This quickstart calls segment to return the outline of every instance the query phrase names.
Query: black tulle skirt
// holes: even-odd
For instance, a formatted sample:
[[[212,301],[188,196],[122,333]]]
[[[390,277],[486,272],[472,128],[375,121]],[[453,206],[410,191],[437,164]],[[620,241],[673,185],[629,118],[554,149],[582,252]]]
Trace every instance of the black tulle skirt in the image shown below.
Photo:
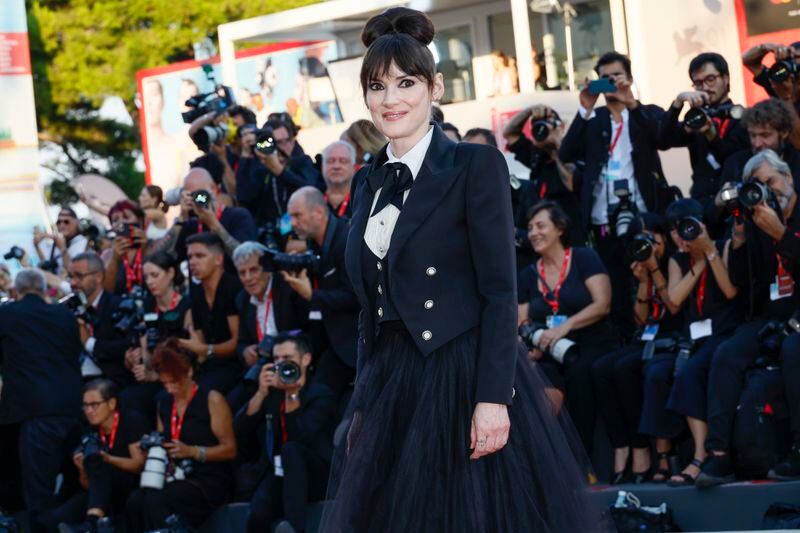
[[[347,417],[353,422],[348,436],[336,450],[321,531],[326,533],[377,532],[580,532],[614,530],[602,517],[602,511],[591,503],[588,493],[589,464],[571,423],[557,411],[544,392],[545,382],[539,370],[531,366],[522,350],[517,363],[515,386],[517,392],[509,411],[511,427],[508,445],[499,452],[474,461],[470,459],[469,443],[476,377],[477,332],[466,333],[424,358],[406,331],[383,331],[376,343],[376,349],[359,374]]]

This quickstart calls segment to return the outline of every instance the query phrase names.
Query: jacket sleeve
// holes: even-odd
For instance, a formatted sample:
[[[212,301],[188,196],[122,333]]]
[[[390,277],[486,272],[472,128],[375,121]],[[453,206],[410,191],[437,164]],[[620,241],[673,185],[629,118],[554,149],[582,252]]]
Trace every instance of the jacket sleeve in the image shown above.
[[[634,108],[629,110],[630,120],[639,126],[645,137],[647,137],[652,145],[658,147],[658,130],[660,121],[664,114],[663,109],[655,105],[644,105],[640,104]]]
[[[577,113],[562,141],[559,151],[559,158],[564,162],[574,162],[584,159],[585,149],[585,131],[589,121],[583,118],[579,113]]]
[[[685,147],[689,145],[691,140],[690,136],[683,128],[678,119],[681,110],[671,106],[663,114],[658,122],[658,149],[665,150],[676,147]]]
[[[475,150],[466,179],[466,212],[468,239],[472,255],[472,265],[476,275],[478,292],[481,303],[479,334],[476,402],[511,404],[517,352],[516,315],[516,285],[512,211],[508,186],[509,175],[506,163],[500,152],[492,148]]]
[[[244,205],[251,205],[257,202],[262,192],[266,170],[254,157],[242,157],[236,172],[236,186],[237,200]]]
[[[284,170],[277,178],[284,182],[293,190],[306,186],[311,186],[319,188],[322,182],[320,174],[314,164],[310,157],[305,154],[301,156],[292,158]]]
[[[294,412],[286,414],[286,428],[290,440],[306,443],[312,442],[319,433],[331,419],[335,417],[335,402],[332,394],[321,394],[307,399],[303,405]]]

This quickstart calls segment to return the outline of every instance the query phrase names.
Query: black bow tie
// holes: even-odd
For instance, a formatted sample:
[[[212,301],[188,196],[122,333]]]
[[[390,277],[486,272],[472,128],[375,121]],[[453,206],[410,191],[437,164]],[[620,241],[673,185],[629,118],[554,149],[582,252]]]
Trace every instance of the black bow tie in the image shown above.
[[[379,169],[374,172],[367,178],[370,187],[373,193],[381,189],[380,195],[370,216],[373,216],[384,208],[390,203],[400,210],[402,209],[404,192],[410,189],[414,181],[411,171],[408,166],[403,163],[397,162],[385,164]]]

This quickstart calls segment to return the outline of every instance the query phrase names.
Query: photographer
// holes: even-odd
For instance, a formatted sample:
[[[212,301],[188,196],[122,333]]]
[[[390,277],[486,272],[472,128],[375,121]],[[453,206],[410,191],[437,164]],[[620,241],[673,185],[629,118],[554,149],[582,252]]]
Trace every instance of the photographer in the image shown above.
[[[771,469],[767,476],[771,479],[785,481],[800,479],[800,382],[798,378],[800,374],[800,334],[793,334],[784,340],[781,347],[781,365],[784,382],[784,387],[790,418],[793,443],[791,450],[786,457]]]
[[[151,418],[155,416],[155,397],[162,388],[150,364],[152,351],[158,343],[169,337],[183,338],[187,336],[188,316],[191,306],[191,300],[182,293],[183,275],[174,257],[163,252],[158,252],[144,259],[143,269],[145,284],[148,294],[144,301],[144,316],[147,329],[139,340],[139,345],[128,349],[125,355],[125,365],[134,377],[136,384],[128,387],[121,393],[121,402],[124,407],[135,409]],[[151,323],[154,314],[157,318],[155,324]]]
[[[191,302],[191,310],[188,330],[190,338],[177,340],[181,347],[195,354],[199,365],[198,374],[199,382],[204,386],[224,394],[230,391],[238,381],[242,368],[236,354],[239,320],[238,312],[236,308],[236,297],[242,289],[238,279],[223,269],[224,254],[222,243],[215,235],[207,233],[198,233],[187,239],[189,268],[191,273],[200,283],[190,283],[189,294]]]
[[[563,392],[568,411],[573,420],[587,452],[591,453],[595,420],[595,400],[592,393],[591,367],[597,358],[616,348],[616,340],[607,317],[611,303],[611,291],[608,276],[598,256],[593,250],[582,247],[570,247],[570,221],[562,209],[552,201],[542,201],[532,208],[528,218],[528,235],[534,250],[542,258],[519,273],[518,292],[518,320],[521,325],[532,323],[537,330],[545,329],[536,344],[529,337],[526,342],[531,350],[531,358],[539,363],[552,384]],[[554,355],[559,341],[565,338],[577,344],[577,357],[570,358],[566,353],[559,363]]]
[[[145,456],[138,444],[139,438],[150,430],[150,424],[142,415],[134,411],[120,411],[118,403],[118,387],[111,380],[97,379],[88,383],[83,390],[83,411],[91,430],[85,434],[81,445],[73,456],[73,462],[79,472],[83,490],[46,515],[43,519],[53,531],[59,525],[59,533],[93,533],[97,531],[97,523],[100,518],[113,516],[124,512],[126,501],[137,485],[139,474],[144,466]]]
[[[132,380],[125,367],[125,352],[132,344],[132,339],[124,332],[117,331],[115,327],[117,320],[113,317],[121,302],[121,297],[103,289],[104,281],[107,276],[101,259],[93,252],[86,252],[73,258],[69,270],[69,281],[73,292],[85,295],[87,316],[78,320],[80,327],[80,337],[85,351],[101,371],[103,376],[115,381],[122,388]]]
[[[671,237],[678,250],[669,260],[669,298],[673,305],[683,306],[685,312],[682,338],[691,340],[691,351],[686,353],[687,360],[679,354],[675,360],[674,383],[672,373],[652,377],[653,386],[671,388],[667,405],[668,410],[686,418],[694,443],[694,459],[680,472],[672,476],[668,482],[669,486],[686,486],[694,483],[706,454],[703,443],[707,433],[708,405],[712,393],[708,386],[708,370],[716,348],[729,337],[742,318],[740,307],[734,299],[739,292],[728,273],[730,240],[712,242],[704,225],[702,204],[692,199],[681,199],[672,203],[667,210],[667,221]],[[691,234],[682,231],[688,220],[692,220],[694,229]],[[665,436],[676,437],[680,430],[672,427],[674,433],[668,431]]]
[[[309,250],[319,255],[321,260],[317,272],[308,272],[305,268],[299,272],[280,271],[287,284],[309,304],[309,318],[312,322],[311,331],[318,333],[314,347],[323,355],[316,364],[318,379],[339,395],[355,376],[359,305],[350,283],[344,261],[348,230],[346,222],[331,214],[322,193],[313,187],[304,187],[292,194],[288,206],[292,227],[298,238],[306,240]],[[313,324],[316,320],[322,327],[315,328]],[[320,347],[326,348],[324,354]]]
[[[259,345],[267,337],[275,337],[279,331],[297,330],[305,328],[308,318],[308,304],[289,288],[282,276],[266,270],[262,259],[267,251],[266,247],[257,242],[244,242],[234,251],[233,260],[244,290],[237,295],[236,305],[239,312],[239,330],[237,348],[237,354],[242,360],[246,369],[251,368],[260,361]],[[251,392],[238,387],[227,398],[233,409],[237,409],[244,403]]]
[[[706,206],[710,205],[720,186],[719,178],[726,159],[736,151],[749,148],[749,142],[746,130],[740,126],[737,114],[744,109],[740,106],[734,106],[729,98],[730,86],[730,76],[728,64],[719,53],[702,53],[692,59],[689,66],[689,74],[694,90],[679,93],[661,119],[659,126],[659,141],[662,148],[688,147],[692,169],[692,185],[689,194]],[[690,108],[681,124],[678,118],[685,104],[689,104]],[[721,233],[724,228],[714,228],[713,233]]]
[[[80,223],[74,210],[68,207],[61,207],[56,222],[56,232],[52,234],[45,233],[37,226],[34,230],[33,242],[40,262],[40,267],[55,274],[64,274],[68,269],[70,258],[86,251],[89,242],[80,232]],[[46,239],[52,241],[44,246],[42,241]]]
[[[111,250],[104,252],[103,259],[106,271],[103,286],[107,292],[119,295],[129,293],[135,286],[143,286],[142,269],[142,261],[148,242],[144,228],[145,214],[138,206],[127,200],[121,200],[113,205],[109,211],[109,217],[113,231],[113,242]]]
[[[326,185],[325,194],[325,199],[332,213],[341,219],[350,220],[352,216],[351,195],[351,187],[355,169],[356,153],[352,145],[344,141],[334,141],[322,151],[322,174]]]
[[[317,381],[310,381],[308,370],[312,357],[309,343],[304,335],[294,336],[284,334],[277,337],[273,352],[273,362],[263,367],[259,376],[258,389],[246,405],[237,414],[234,422],[237,438],[242,447],[243,455],[257,464],[262,476],[252,497],[247,532],[271,531],[274,522],[284,517],[295,531],[305,531],[308,503],[324,499],[333,448],[333,433],[336,426],[336,398],[330,389]],[[291,374],[279,366],[295,364]]]
[[[305,154],[295,138],[293,125],[279,120],[269,120],[259,132],[252,131],[242,134],[242,152],[239,167],[236,172],[237,192],[237,201],[252,212],[259,226],[269,222],[275,222],[286,213],[288,198],[297,189],[306,186],[321,188],[323,184],[320,174],[311,158]],[[272,142],[267,142],[269,149],[259,149],[256,145],[257,133],[267,138],[271,137]]]
[[[616,52],[609,52],[600,57],[595,68],[601,79],[612,83],[605,87],[590,90],[590,83],[580,92],[580,109],[563,140],[559,152],[560,161],[572,163],[583,161],[585,165],[577,192],[580,201],[581,225],[588,230],[588,239],[597,251],[606,267],[611,280],[613,294],[612,315],[624,338],[630,338],[634,329],[632,311],[628,302],[632,290],[631,277],[624,256],[624,235],[617,234],[625,228],[618,225],[620,215],[628,216],[631,211],[663,213],[672,194],[664,178],[658,151],[657,129],[664,111],[657,106],[640,104],[634,97],[631,87],[633,82],[630,59]],[[614,92],[603,92],[607,105],[594,109],[601,91],[610,89],[613,85]]]
[[[31,514],[34,523],[41,512],[56,506],[55,486],[70,438],[79,425],[81,389],[80,359],[81,345],[76,319],[64,306],[48,304],[45,300],[46,283],[41,270],[23,269],[15,277],[15,287],[19,300],[0,306],[0,367],[2,371],[2,388],[0,392],[0,432],[4,435],[18,433],[18,457],[7,456],[0,458],[2,469],[0,479],[9,480],[17,469],[21,472],[25,507]],[[19,461],[18,468],[8,464]]]
[[[749,208],[743,225],[734,226],[731,257],[732,275],[736,284],[744,289],[750,302],[747,308],[749,321],[738,327],[730,339],[718,346],[711,363],[709,375],[709,434],[704,445],[710,454],[697,481],[698,486],[710,486],[735,480],[730,453],[730,435],[747,368],[759,354],[759,332],[768,320],[786,321],[800,304],[795,280],[800,272],[800,257],[797,253],[797,236],[800,231],[800,210],[790,167],[771,150],[763,150],[750,159],[745,166],[743,178],[761,200],[753,208]]]
[[[215,509],[226,502],[231,492],[233,480],[232,462],[236,456],[236,443],[230,410],[222,394],[195,383],[192,354],[181,348],[175,339],[169,339],[155,350],[152,363],[165,390],[158,403],[157,432],[166,437],[163,445],[169,459],[168,476],[162,489],[139,488],[128,499],[126,512],[128,533],[139,533],[163,527],[168,516],[176,514],[191,527],[198,528]]]
[[[186,245],[190,237],[199,233],[210,232],[222,241],[226,255],[225,270],[234,275],[235,269],[229,257],[240,243],[249,240],[255,240],[257,233],[254,220],[246,209],[238,207],[226,207],[217,201],[219,188],[205,169],[193,168],[187,174],[184,179],[180,205],[181,209],[178,219],[159,248],[164,251],[170,251],[172,241],[174,237],[174,250],[180,262],[186,258]]]
[[[200,166],[207,169],[214,176],[216,184],[221,187],[219,195],[229,194],[231,198],[235,198],[236,183],[234,166],[238,157],[230,148],[228,144],[230,123],[243,120],[240,114],[235,120],[230,115],[230,110],[236,111],[237,106],[233,106],[223,111],[213,111],[203,114],[192,122],[189,127],[188,134],[199,150],[206,154],[193,162],[191,166]]]
[[[508,149],[518,161],[530,169],[530,181],[520,181],[520,188],[516,191],[512,189],[512,199],[515,206],[515,227],[522,229],[526,228],[525,216],[531,207],[541,200],[552,200],[557,202],[573,221],[573,242],[580,243],[585,242],[585,234],[580,223],[581,217],[578,198],[574,193],[574,165],[562,163],[558,155],[564,133],[564,124],[556,111],[546,105],[534,105],[517,113],[505,128],[503,133]],[[534,139],[527,138],[522,131],[529,120]]]
[[[753,75],[753,82],[765,89],[770,98],[778,96],[775,85],[784,81],[780,75],[776,79],[777,67],[781,62],[800,64],[800,41],[787,46],[769,43],[763,43],[755,46],[744,52],[742,58],[743,64]],[[773,54],[775,60],[772,67],[766,67],[763,63],[763,59],[769,54]]]
[[[632,482],[639,484],[649,480],[651,456],[649,435],[655,435],[660,464],[651,481],[663,483],[669,476],[670,437],[682,429],[680,418],[665,411],[670,388],[654,386],[658,377],[672,374],[674,358],[664,353],[655,353],[657,343],[673,338],[682,326],[681,309],[670,302],[666,276],[669,256],[667,252],[667,233],[663,218],[648,212],[642,216],[642,229],[632,240],[628,247],[628,257],[632,259],[631,271],[639,283],[634,304],[634,314],[638,327],[634,342],[630,345],[605,355],[593,364],[592,371],[599,412],[602,416],[612,444],[615,449],[613,484]]]

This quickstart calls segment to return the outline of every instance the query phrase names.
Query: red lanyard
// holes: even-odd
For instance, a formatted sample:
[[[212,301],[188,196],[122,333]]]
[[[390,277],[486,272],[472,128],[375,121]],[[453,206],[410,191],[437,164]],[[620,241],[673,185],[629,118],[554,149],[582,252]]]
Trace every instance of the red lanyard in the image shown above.
[[[540,185],[539,195],[539,199],[544,199],[546,195],[547,191],[547,184],[543,179]]]
[[[651,305],[652,309],[650,317],[653,324],[660,321],[663,316],[665,309],[660,299],[657,294],[652,279],[648,279],[648,292],[651,296]]]
[[[173,396],[173,402],[171,418],[171,440],[174,442],[179,440],[179,438],[186,413],[190,404],[198,389],[198,385],[194,384],[188,399],[184,410],[179,420],[177,414],[177,398]]]
[[[142,284],[142,251],[140,247],[136,253],[133,266],[131,266],[130,262],[126,256],[122,257],[125,273],[127,290],[129,293],[132,289],[134,284],[138,283]]]
[[[721,139],[723,139],[728,131],[730,126],[730,118],[725,118],[727,119],[722,120],[718,118],[713,118],[712,120],[717,128],[719,137]]]
[[[221,220],[221,216],[223,211],[225,207],[224,205],[220,205],[217,210],[216,213],[216,217],[218,221]],[[204,228],[203,223],[199,220],[198,219],[197,226],[197,232],[201,234],[204,230]]]
[[[288,440],[288,432],[286,426],[286,420],[285,413],[286,415],[285,405],[285,400],[280,401],[280,420],[281,430],[282,444],[285,444]]]
[[[776,253],[777,267],[777,277],[790,276],[791,275],[784,265],[784,260],[780,255]]]
[[[566,278],[571,254],[571,248],[567,248],[565,251],[559,278],[559,280],[552,292],[553,296],[552,301],[548,295],[547,286],[545,282],[545,272],[543,259],[540,260],[540,275],[542,284],[545,288],[541,292],[543,299],[552,310],[554,315],[558,313],[559,304],[558,297],[560,290]]]
[[[336,211],[338,217],[342,217],[345,215],[350,199],[350,193],[347,193],[344,199]],[[328,201],[328,195],[329,194],[325,193],[325,198],[326,204]]]
[[[164,310],[163,311],[170,311],[175,309],[177,305],[179,297],[179,295],[178,291],[174,290],[173,291],[173,295],[168,309]],[[162,309],[157,305],[158,309],[157,310],[159,314],[162,312]]]
[[[272,300],[272,289],[270,288],[267,298],[266,307],[263,324],[263,328],[256,315],[256,320],[257,338],[260,343],[268,330],[268,325],[269,313],[271,308]],[[256,313],[257,316],[257,310]]]
[[[702,316],[703,314],[703,306],[705,297],[708,268],[704,268],[697,286],[696,301],[697,310],[699,315]],[[691,261],[690,264],[690,268],[693,268],[695,262]]]
[[[120,416],[119,411],[115,411],[113,424],[109,439],[107,442],[106,436],[102,428],[99,429],[99,434],[101,439],[104,444],[106,444],[109,451],[113,449],[115,443],[119,421]]]
[[[612,142],[609,147],[609,155],[612,155],[616,147],[621,136],[622,131],[624,126],[624,120],[621,115],[620,120],[619,127],[617,131]],[[612,123],[613,125],[613,120]]]

